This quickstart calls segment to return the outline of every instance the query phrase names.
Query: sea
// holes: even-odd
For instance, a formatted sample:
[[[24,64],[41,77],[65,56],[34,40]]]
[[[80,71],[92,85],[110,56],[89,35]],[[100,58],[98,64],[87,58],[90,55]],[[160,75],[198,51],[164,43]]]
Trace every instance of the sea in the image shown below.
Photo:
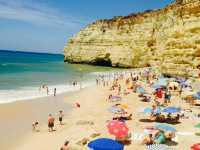
[[[7,103],[22,100],[28,100],[36,98],[41,97],[47,96],[47,93],[45,89],[39,88],[43,85],[48,86],[49,91],[49,95],[53,95],[54,89],[56,87],[57,94],[67,92],[75,91],[80,90],[80,86],[73,86],[72,83],[74,81],[81,83],[81,88],[83,88],[95,84],[95,79],[98,73],[108,72],[114,69],[107,67],[100,67],[87,65],[75,64],[69,64],[64,62],[64,56],[61,54],[54,54],[42,53],[28,52],[14,51],[0,50],[0,103]]]

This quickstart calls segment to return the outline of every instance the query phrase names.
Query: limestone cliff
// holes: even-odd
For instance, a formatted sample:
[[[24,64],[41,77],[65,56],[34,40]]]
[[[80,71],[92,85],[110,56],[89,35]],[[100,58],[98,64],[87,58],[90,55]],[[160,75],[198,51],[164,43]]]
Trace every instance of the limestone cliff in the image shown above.
[[[163,73],[177,75],[194,76],[193,72],[200,66],[200,0],[176,0],[175,2],[162,9],[156,10],[149,10],[143,13],[133,14],[123,17],[115,17],[109,20],[99,20],[89,25],[70,39],[64,49],[65,61],[73,63],[87,63],[99,65],[110,65],[116,67],[135,67],[156,66],[160,66]]]

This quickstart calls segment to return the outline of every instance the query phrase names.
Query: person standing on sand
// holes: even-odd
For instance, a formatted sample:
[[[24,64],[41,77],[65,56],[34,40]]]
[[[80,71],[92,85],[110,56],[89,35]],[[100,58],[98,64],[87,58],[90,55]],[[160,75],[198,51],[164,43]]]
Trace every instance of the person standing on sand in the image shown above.
[[[56,88],[54,88],[54,96],[56,96]]]
[[[60,125],[63,125],[62,121],[64,116],[63,111],[61,109],[59,112],[59,119]]]
[[[55,131],[52,129],[54,128],[54,124],[55,118],[51,115],[53,114],[49,114],[48,120],[48,124],[49,132]]]
[[[47,85],[46,87],[47,97],[49,94],[49,89]]]

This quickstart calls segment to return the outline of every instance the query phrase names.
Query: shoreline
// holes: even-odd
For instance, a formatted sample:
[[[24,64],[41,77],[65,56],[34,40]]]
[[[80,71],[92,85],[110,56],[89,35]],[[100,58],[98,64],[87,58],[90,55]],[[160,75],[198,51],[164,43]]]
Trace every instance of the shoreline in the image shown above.
[[[23,91],[23,89],[21,91],[19,90],[11,90],[11,94],[15,92],[20,92],[21,95],[19,98],[17,94],[16,95],[15,99],[14,97],[13,97],[9,99],[5,100],[4,101],[0,100],[0,106],[1,104],[5,104],[12,103],[22,101],[27,101],[37,99],[48,97],[54,96],[53,89],[56,88],[57,90],[56,96],[57,95],[61,95],[67,93],[76,92],[80,90],[80,86],[79,84],[75,86],[68,84],[66,85],[62,84],[58,84],[56,85],[50,85],[48,86],[50,90],[49,96],[48,94],[47,96],[46,91],[38,91],[39,88],[35,87],[31,87],[30,86],[31,90],[27,90],[28,87],[24,88],[24,89],[27,89]],[[94,85],[94,82],[84,82],[83,80],[82,84],[82,88],[81,89],[89,87]],[[22,96],[23,92],[32,92],[30,93],[26,93],[25,96]],[[6,96],[1,97],[1,99],[7,99],[3,97],[7,97],[9,95],[4,95]],[[3,91],[4,93],[7,92],[6,90],[0,90],[0,92],[2,92]],[[29,94],[31,95],[26,95]]]

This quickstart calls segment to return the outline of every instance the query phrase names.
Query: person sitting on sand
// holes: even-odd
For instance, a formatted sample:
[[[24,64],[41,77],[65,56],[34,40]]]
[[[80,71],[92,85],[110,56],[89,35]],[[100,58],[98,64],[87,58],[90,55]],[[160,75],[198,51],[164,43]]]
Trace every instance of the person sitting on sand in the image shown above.
[[[60,125],[63,125],[62,121],[64,116],[63,111],[61,109],[59,112],[59,119]]]
[[[76,102],[75,105],[77,108],[80,108],[80,103]]]
[[[113,120],[118,120],[123,122],[127,120],[132,120],[132,116],[134,115],[130,114],[125,114],[127,115],[124,114],[122,115],[120,115],[113,117]]]
[[[144,138],[142,142],[142,144],[149,145],[155,144],[154,143],[153,135],[151,134],[150,134]]]
[[[53,114],[49,114],[48,120],[48,124],[49,132],[55,131],[52,129],[54,128],[54,124],[55,118],[51,115]]]
[[[109,94],[108,99],[108,101],[112,101],[112,94]]]
[[[32,130],[38,132],[39,130],[37,128],[39,123],[40,122],[36,121],[32,123]]]
[[[60,150],[69,150],[69,141],[66,141],[62,147],[61,146]]]

